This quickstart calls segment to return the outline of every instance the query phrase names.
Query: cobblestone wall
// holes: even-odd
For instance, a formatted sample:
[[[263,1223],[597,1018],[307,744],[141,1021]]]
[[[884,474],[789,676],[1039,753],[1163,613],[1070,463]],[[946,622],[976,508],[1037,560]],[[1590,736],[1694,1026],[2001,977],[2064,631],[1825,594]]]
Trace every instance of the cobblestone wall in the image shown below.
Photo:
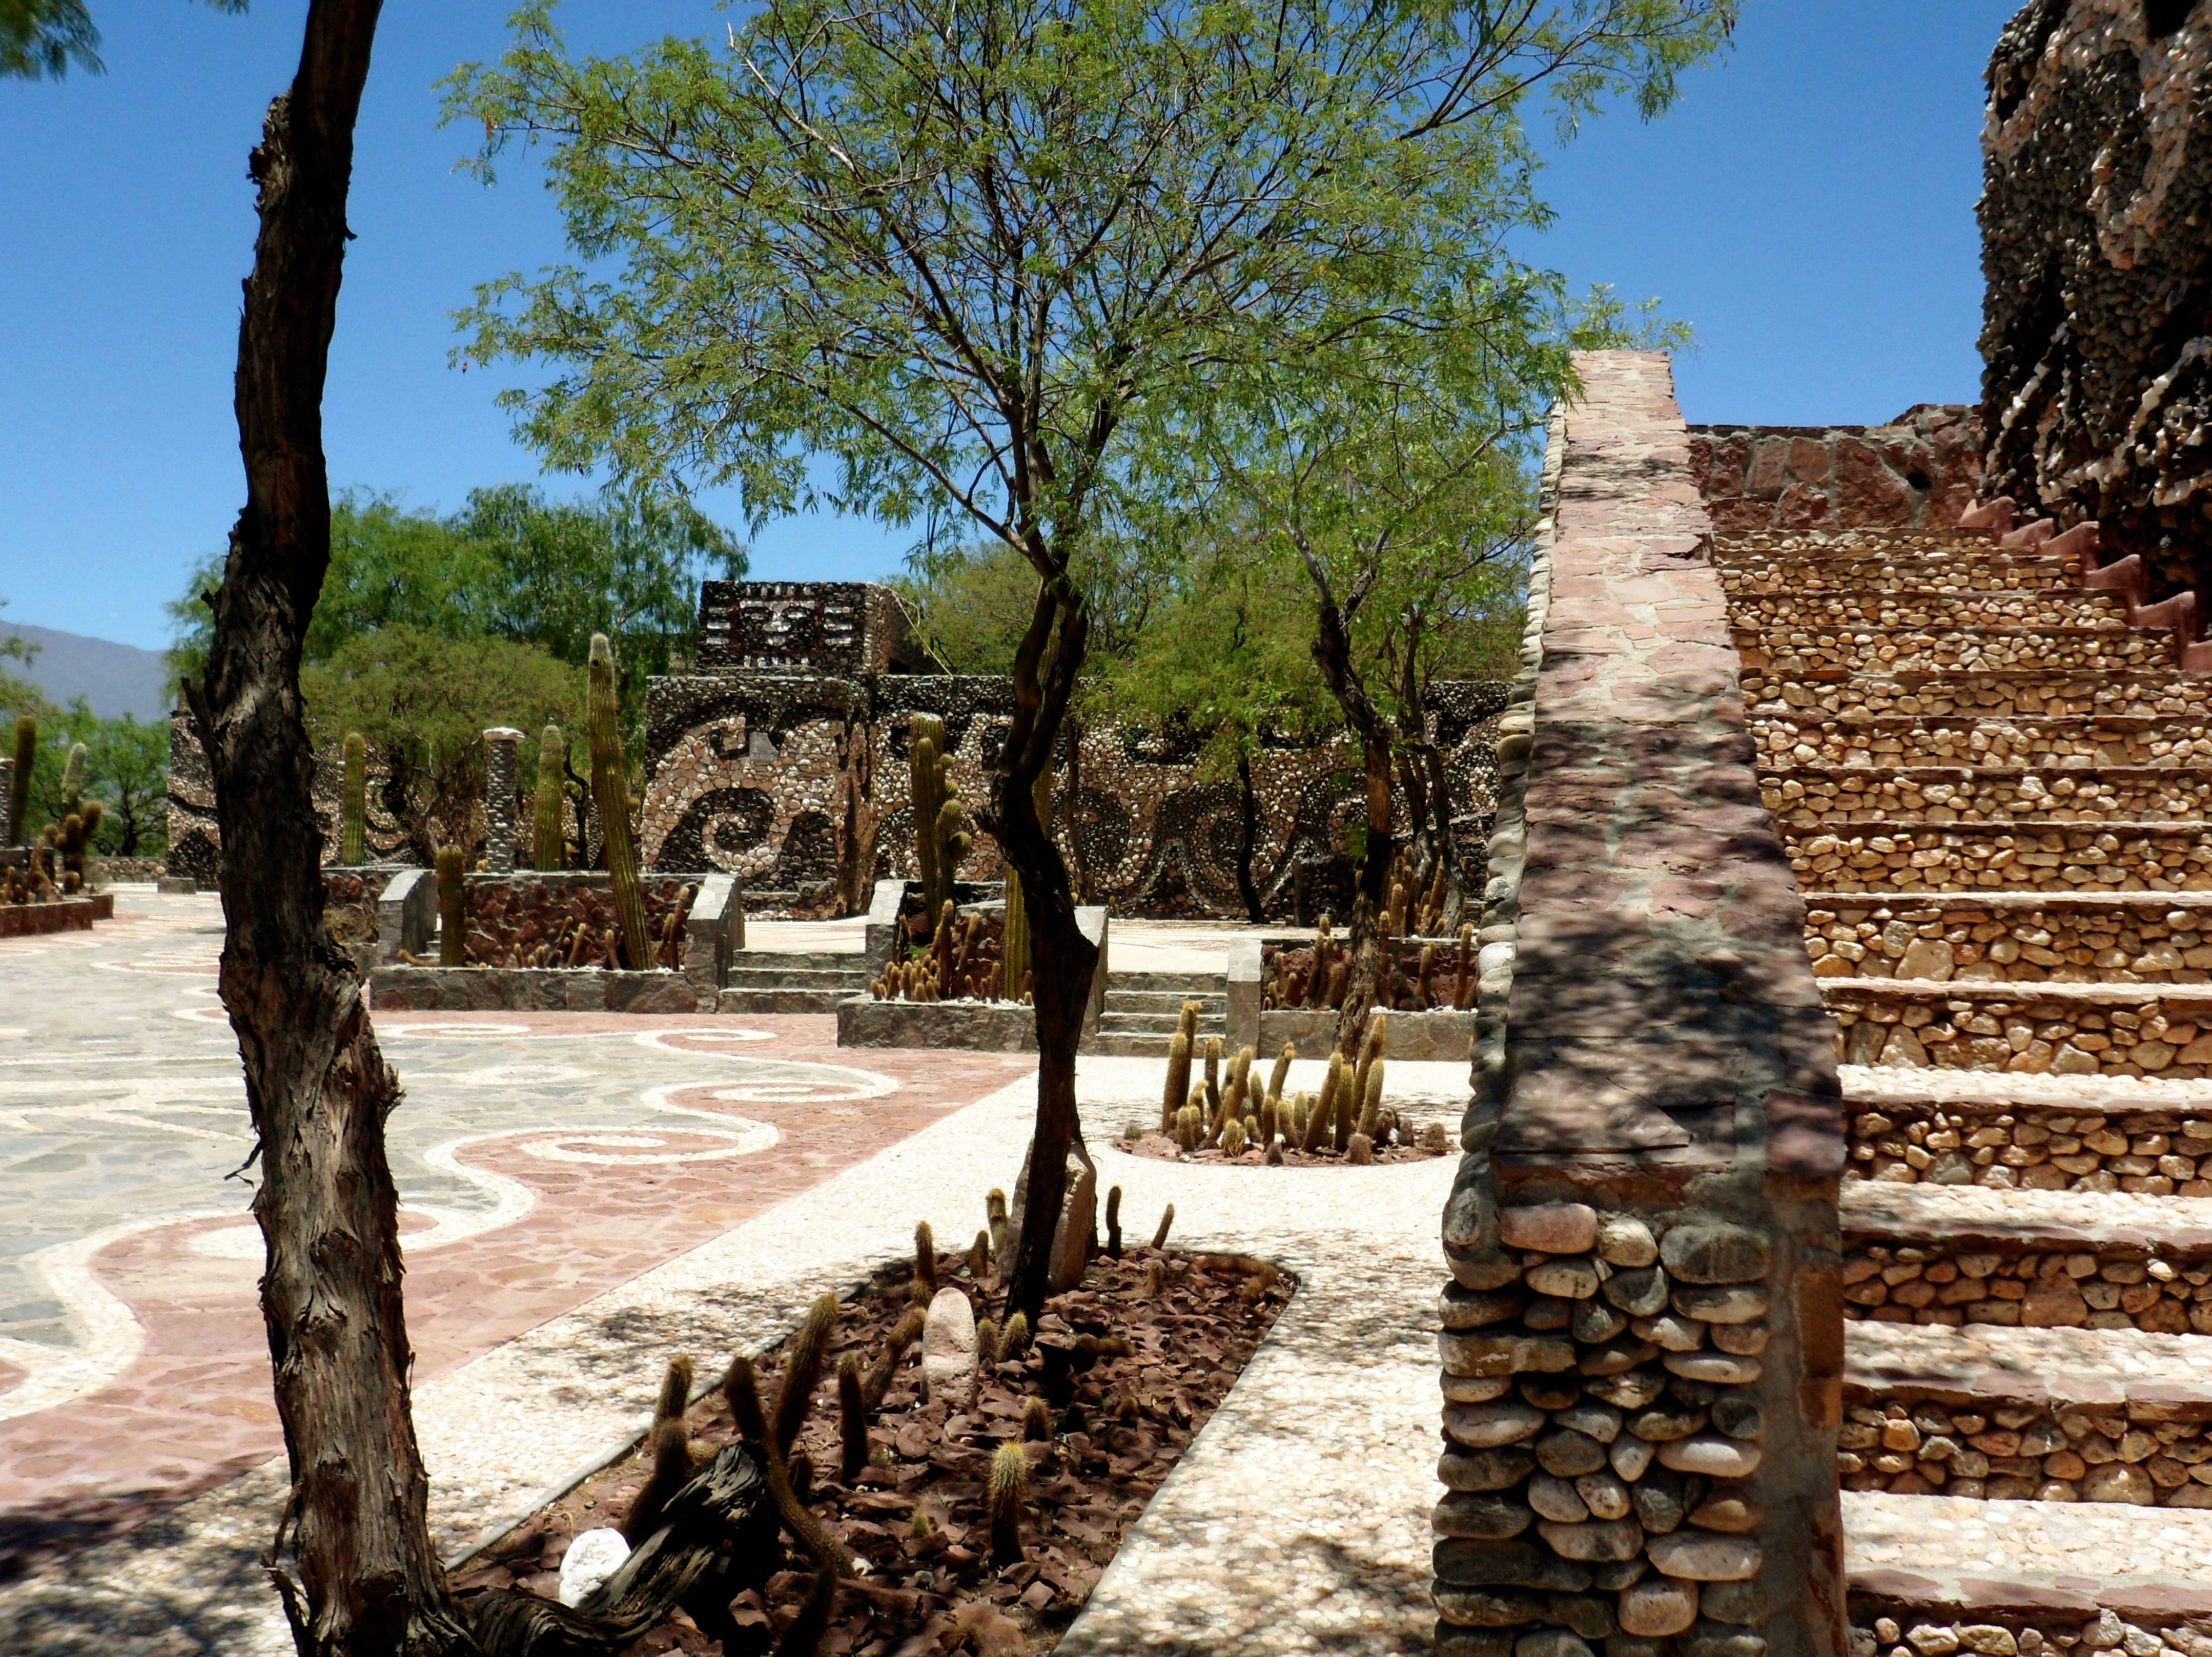
[[[219,879],[220,838],[210,768],[189,714],[181,711],[173,713],[170,724],[170,762],[167,780],[168,848],[164,863],[170,876],[194,878],[204,890],[216,887]],[[313,804],[322,837],[325,865],[336,866],[341,857],[343,774],[342,753],[334,746],[317,753],[313,777]],[[370,750],[364,839],[372,862],[406,860],[404,829],[384,806],[379,784],[389,773],[374,751]]]
[[[1452,1277],[1441,1304],[1444,1446],[1435,1561],[1439,1651],[1451,1657],[1561,1657],[1840,1655],[1845,1630],[1834,1440],[1841,1413],[1842,1328],[1836,1200],[1844,1150],[1832,1041],[1802,944],[1803,908],[1758,786],[1722,595],[1705,550],[1709,529],[1663,355],[1619,351],[1582,358],[1587,400],[1554,419],[1522,678],[1502,724],[1500,804],[1480,938],[1475,1086],[1443,1240]]]
[[[953,776],[972,806],[986,800],[997,745],[1011,711],[1011,684],[997,677],[835,671],[845,659],[910,660],[908,646],[879,632],[808,669],[794,653],[773,672],[757,651],[730,651],[728,670],[652,682],[648,693],[648,778],[642,844],[648,865],[732,871],[757,888],[799,892],[802,908],[849,913],[862,907],[875,879],[914,876],[907,747],[910,716],[927,713],[945,721]],[[1122,913],[1207,916],[1243,914],[1237,870],[1243,807],[1237,780],[1201,775],[1199,741],[1095,722],[1079,728],[1054,771],[1056,834],[1085,898]],[[1360,816],[1356,750],[1340,737],[1317,742],[1267,742],[1251,762],[1257,812],[1252,873],[1267,914],[1285,920],[1348,910],[1353,870],[1345,832]],[[1446,754],[1453,820],[1471,880],[1491,826],[1496,718],[1504,702],[1503,684],[1456,680],[1431,688],[1436,739]],[[961,877],[988,882],[1002,872],[995,842],[980,832]],[[708,604],[742,610],[752,584],[707,584]],[[896,615],[860,598],[823,605],[851,616]]]
[[[2200,585],[2212,467],[2205,427],[2212,413],[2212,337],[2206,332],[2203,292],[2212,269],[2212,161],[2205,124],[2212,39],[2201,9],[2169,0],[2033,0],[2007,25],[1989,64],[1980,219],[1984,274],[1983,418],[1990,434],[1987,493],[2066,519],[2098,519],[2109,544],[2144,555],[2160,592]]]

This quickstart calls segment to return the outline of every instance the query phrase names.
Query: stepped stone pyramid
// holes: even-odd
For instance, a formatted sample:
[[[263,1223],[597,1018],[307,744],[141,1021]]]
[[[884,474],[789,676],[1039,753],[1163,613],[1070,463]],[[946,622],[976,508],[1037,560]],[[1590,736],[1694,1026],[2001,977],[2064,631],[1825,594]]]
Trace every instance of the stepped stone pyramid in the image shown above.
[[[2002,504],[1978,528],[1717,534],[1711,555],[1726,594],[1765,801],[1779,825],[1807,904],[1806,939],[1835,1033],[1850,1118],[1842,1205],[1847,1363],[1839,1465],[1856,1653],[1917,1651],[2030,1652],[2043,1645],[2212,1648],[2185,1619],[2212,1615],[2212,691],[2190,597],[2148,604],[2136,561],[2102,561],[2094,524],[2054,537],[2047,523],[2013,529]]]

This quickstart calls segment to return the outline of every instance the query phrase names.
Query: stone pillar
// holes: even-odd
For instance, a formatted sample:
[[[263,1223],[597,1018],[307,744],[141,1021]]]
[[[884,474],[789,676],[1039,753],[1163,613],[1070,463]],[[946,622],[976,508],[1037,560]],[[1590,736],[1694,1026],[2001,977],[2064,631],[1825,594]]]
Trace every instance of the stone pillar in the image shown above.
[[[5,814],[11,801],[15,762],[12,756],[0,756],[0,847],[10,846],[13,842],[6,838]]]
[[[1577,358],[1587,396],[1553,421],[1521,678],[1501,726],[1499,806],[1484,908],[1474,1092],[1442,1238],[1452,1277],[1440,1306],[1446,1496],[1434,1512],[1437,1657],[1844,1657],[1844,1577],[1835,1460],[1843,1360],[1837,1199],[1844,1147],[1832,1035],[1803,944],[1804,906],[1757,782],[1732,644],[1664,356],[1608,351]]]
[[[517,750],[524,733],[513,728],[495,727],[483,732],[487,749],[487,780],[485,803],[487,836],[485,866],[489,873],[507,874],[514,870],[517,829]]]

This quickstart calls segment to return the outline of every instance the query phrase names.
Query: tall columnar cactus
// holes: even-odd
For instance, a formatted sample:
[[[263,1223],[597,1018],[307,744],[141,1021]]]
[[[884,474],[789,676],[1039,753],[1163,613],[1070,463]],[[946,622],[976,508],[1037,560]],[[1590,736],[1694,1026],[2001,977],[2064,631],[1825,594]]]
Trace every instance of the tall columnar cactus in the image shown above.
[[[928,913],[934,918],[952,897],[956,873],[972,844],[972,836],[963,829],[963,810],[957,784],[951,778],[944,722],[930,715],[915,714],[910,722],[909,773],[919,875]],[[1018,995],[1018,981],[1009,979],[1008,995]]]
[[[1002,944],[1006,998],[1013,1000],[1025,999],[1031,965],[1030,926],[1025,899],[1018,871],[1010,864],[1005,867],[1006,904]],[[1053,804],[1050,772],[1039,775],[1032,792],[1040,822],[1050,837]]]
[[[593,797],[600,816],[611,890],[626,965],[632,970],[649,970],[654,964],[629,817],[627,768],[619,737],[617,697],[611,644],[605,634],[593,634],[588,651],[587,725]]]
[[[360,866],[367,862],[365,836],[366,783],[366,744],[359,731],[348,731],[343,737],[343,780],[341,862],[349,866]]]
[[[1175,1117],[1182,1106],[1188,1090],[1191,1061],[1191,1036],[1185,1028],[1179,1029],[1171,1040],[1164,1090],[1161,1129],[1164,1133],[1172,1133]],[[1187,1027],[1191,1021],[1187,1012],[1184,1023]]]
[[[59,792],[62,813],[65,816],[76,814],[82,810],[87,756],[86,744],[76,742],[70,748],[64,766]]]
[[[34,714],[22,713],[15,720],[14,762],[9,798],[7,803],[7,844],[21,846],[29,798],[31,780],[37,756],[38,723]]]
[[[1321,1093],[1308,1118],[1302,1141],[1302,1148],[1310,1152],[1318,1150],[1328,1134],[1346,1082],[1344,1057],[1340,1051],[1333,1051]]]
[[[533,798],[533,867],[544,871],[567,867],[562,768],[566,742],[558,725],[549,724],[541,734],[536,789]]]
[[[436,860],[437,894],[441,920],[440,964],[447,967],[463,966],[466,961],[465,871],[463,849],[455,845],[439,847]]]

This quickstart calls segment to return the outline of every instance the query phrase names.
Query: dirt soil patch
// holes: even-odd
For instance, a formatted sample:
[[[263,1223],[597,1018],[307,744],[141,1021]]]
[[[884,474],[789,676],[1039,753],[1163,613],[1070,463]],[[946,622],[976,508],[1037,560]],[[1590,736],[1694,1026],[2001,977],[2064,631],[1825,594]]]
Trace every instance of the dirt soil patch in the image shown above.
[[[808,1504],[868,1566],[865,1575],[845,1585],[819,1651],[831,1657],[919,1657],[963,1650],[995,1657],[1048,1652],[1072,1623],[1132,1524],[1229,1389],[1289,1297],[1292,1280],[1258,1260],[1136,1246],[1091,1262],[1080,1288],[1052,1299],[1027,1351],[981,1367],[973,1402],[939,1396],[923,1403],[919,1345],[909,1350],[869,1428],[870,1462],[849,1485],[841,1478],[835,1370],[848,1350],[870,1363],[915,1298],[910,1264],[884,1273],[843,1306],[799,1451],[811,1466]],[[621,1523],[650,1466],[635,1452],[553,1503],[455,1575],[462,1596],[511,1585],[556,1598],[559,1564],[576,1533]],[[763,1654],[794,1617],[811,1581],[811,1562],[787,1536],[787,1552],[760,1591],[747,1590],[731,1603],[738,1638],[712,1640],[681,1610],[628,1649],[632,1653]],[[983,1484],[996,1449],[1022,1441],[1030,1465],[1019,1562],[994,1566]],[[736,1435],[718,1391],[693,1406],[685,1421],[697,1451],[712,1453]],[[974,1281],[963,1257],[942,1255],[937,1281],[964,1290],[981,1316],[998,1308],[996,1296]],[[1033,1398],[1046,1404],[1049,1436],[1024,1442],[1024,1413]],[[781,1350],[760,1360],[763,1393],[772,1399],[784,1365]]]

